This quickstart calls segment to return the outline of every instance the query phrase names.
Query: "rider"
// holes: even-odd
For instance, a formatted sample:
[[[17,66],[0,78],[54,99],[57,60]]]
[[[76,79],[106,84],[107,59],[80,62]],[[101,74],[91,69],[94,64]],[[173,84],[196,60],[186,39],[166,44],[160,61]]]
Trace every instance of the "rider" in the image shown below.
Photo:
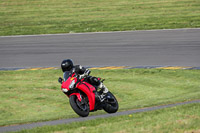
[[[91,84],[102,90],[105,95],[108,91],[107,87],[99,80],[98,79],[98,78],[90,76],[89,77],[90,71],[90,70],[81,66],[82,65],[78,65],[74,66],[73,61],[70,59],[65,59],[67,60],[63,60],[61,64],[61,66],[63,73],[64,81],[66,81],[68,77],[74,73],[75,73],[80,76],[78,76],[79,79],[83,79],[81,78],[86,77],[87,81]]]

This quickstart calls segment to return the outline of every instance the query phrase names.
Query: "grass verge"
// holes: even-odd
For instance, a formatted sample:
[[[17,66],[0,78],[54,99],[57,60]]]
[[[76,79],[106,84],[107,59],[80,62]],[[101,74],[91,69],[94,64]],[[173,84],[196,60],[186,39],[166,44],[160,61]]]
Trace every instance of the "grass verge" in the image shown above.
[[[78,117],[73,111],[70,106],[68,99],[60,90],[60,86],[57,81],[58,77],[62,75],[61,70],[37,70],[35,71],[0,71],[0,126],[7,125],[24,123],[57,119],[69,118]],[[152,106],[192,100],[195,99],[200,99],[200,85],[199,81],[200,77],[200,70],[172,70],[150,69],[123,69],[121,70],[93,70],[91,75],[99,76],[106,79],[105,84],[114,94],[117,98],[120,106],[119,111]],[[104,111],[91,112],[90,115],[100,114],[104,113]]]
[[[45,133],[49,132],[64,133],[86,133],[84,132],[91,133],[100,133],[104,132],[115,133],[131,133],[135,132],[140,133],[138,132],[145,133],[174,133],[172,132],[179,133],[198,133],[200,130],[199,126],[200,120],[200,104],[190,104],[192,105],[187,105],[179,106],[171,108],[167,108],[159,110],[141,113],[137,113],[129,115],[115,117],[107,118],[103,118],[82,122],[74,122],[70,124],[61,125],[53,126],[48,126],[37,128],[36,128],[29,130],[24,130],[17,133],[23,133],[27,132],[32,133]]]
[[[200,0],[136,0],[132,1],[128,0],[83,0],[79,1],[65,0],[47,0],[43,1],[35,0],[8,0],[4,1],[0,1],[0,36],[11,35],[43,34],[60,33],[90,32],[109,31],[143,30],[154,29],[158,29],[191,28],[200,27]]]

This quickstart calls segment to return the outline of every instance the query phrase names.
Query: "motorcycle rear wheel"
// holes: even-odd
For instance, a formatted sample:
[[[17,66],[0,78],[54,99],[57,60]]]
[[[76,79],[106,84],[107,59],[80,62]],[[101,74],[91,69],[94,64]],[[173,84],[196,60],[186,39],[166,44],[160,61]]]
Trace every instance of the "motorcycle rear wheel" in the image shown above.
[[[113,113],[117,112],[119,107],[118,102],[114,95],[110,92],[108,92],[106,96],[107,97],[104,102],[105,102],[105,104],[103,108],[107,113]]]
[[[83,98],[81,103],[80,101],[79,101],[77,97],[78,96],[73,95],[71,97],[70,95],[69,101],[72,108],[79,116],[83,117],[87,117],[89,114],[89,110],[90,112],[89,107],[85,100]]]

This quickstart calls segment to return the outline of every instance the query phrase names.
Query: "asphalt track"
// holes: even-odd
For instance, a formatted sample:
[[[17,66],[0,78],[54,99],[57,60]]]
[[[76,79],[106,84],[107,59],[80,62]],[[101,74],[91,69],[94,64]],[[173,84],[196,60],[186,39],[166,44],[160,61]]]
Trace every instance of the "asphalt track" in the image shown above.
[[[114,113],[115,114],[107,114],[92,116],[86,117],[74,118],[68,119],[56,120],[52,121],[40,122],[28,124],[18,125],[12,126],[0,127],[0,132],[18,131],[21,130],[26,129],[30,129],[35,127],[39,127],[47,125],[53,125],[64,124],[68,124],[74,122],[78,122],[90,120],[98,118],[104,118],[123,115],[128,115],[130,114],[144,112],[156,110],[166,108],[172,107],[180,105],[190,104],[195,103],[200,103],[200,100],[193,100],[195,101],[190,101],[178,103],[173,104],[163,105],[151,107],[139,109],[126,111]]]
[[[46,35],[15,36],[4,37],[0,37],[0,68],[35,67],[59,67],[62,60],[67,58],[71,58],[78,64],[91,67],[96,66],[195,66],[200,66],[200,29],[177,29],[175,30],[161,30],[139,31],[94,33],[68,34]],[[95,116],[91,116],[84,118],[76,118],[44,122],[4,127],[0,127],[0,132],[13,131],[24,129],[28,129],[40,126],[49,125],[54,125],[94,119],[135,113],[154,110],[163,108],[192,103],[200,103],[200,100],[159,106],[141,109],[127,111]]]
[[[90,67],[91,66],[189,66],[200,67],[200,28],[197,29],[187,29],[165,30],[134,31],[121,32],[87,33],[68,34],[46,35],[15,36],[5,37],[0,37],[0,68],[15,68],[20,67],[24,68],[31,67],[59,67],[62,60],[68,58],[73,59],[75,63]]]

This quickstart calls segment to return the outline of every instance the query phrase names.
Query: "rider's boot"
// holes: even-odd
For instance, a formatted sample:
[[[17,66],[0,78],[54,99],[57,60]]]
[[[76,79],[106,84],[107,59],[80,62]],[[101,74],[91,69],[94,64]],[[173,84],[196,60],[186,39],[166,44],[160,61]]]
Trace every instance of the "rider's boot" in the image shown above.
[[[105,97],[108,92],[108,90],[106,86],[101,82],[99,86],[98,85],[98,89],[101,89],[100,94],[97,93],[97,91],[94,91],[95,95],[95,100],[98,102],[103,102],[105,99]],[[101,93],[102,93],[102,94],[101,95]]]
[[[101,82],[98,88],[100,88],[103,92],[103,94],[107,94],[108,92],[108,88]]]

